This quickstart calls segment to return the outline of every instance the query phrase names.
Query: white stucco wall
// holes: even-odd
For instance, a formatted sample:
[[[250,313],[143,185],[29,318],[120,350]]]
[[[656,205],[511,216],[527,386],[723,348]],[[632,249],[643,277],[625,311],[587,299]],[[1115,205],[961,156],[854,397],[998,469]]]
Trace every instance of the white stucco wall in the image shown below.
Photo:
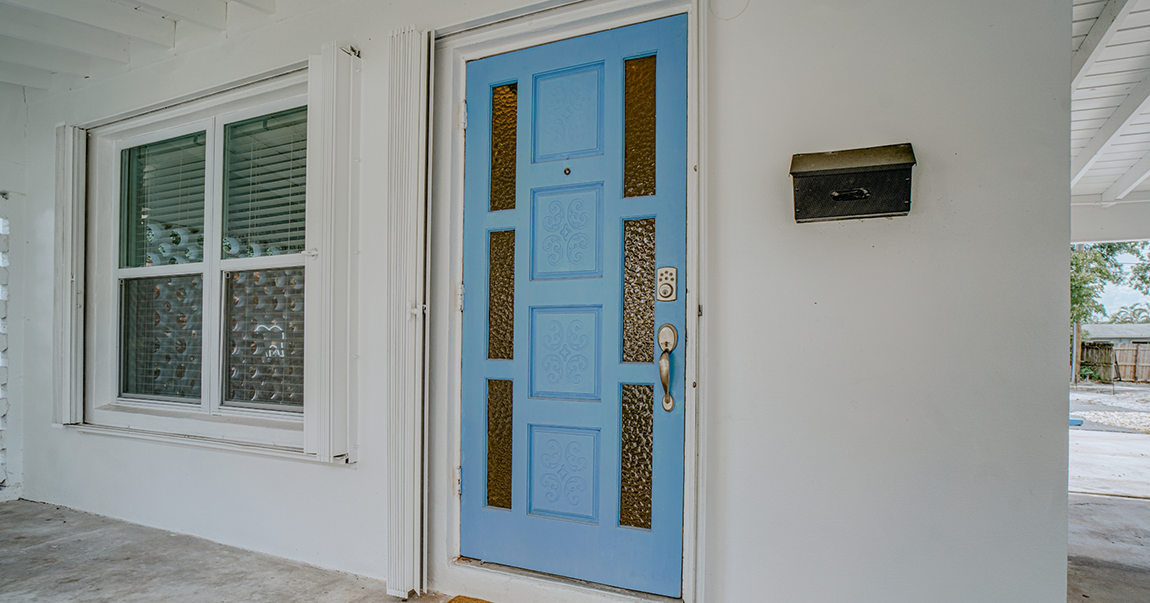
[[[788,3],[753,2],[739,18],[710,27],[710,145],[707,280],[703,290],[707,329],[708,505],[706,520],[708,600],[855,601],[1056,601],[1065,596],[1066,432],[1064,410],[1069,218],[1068,191],[1069,72],[1065,46],[1070,8],[1066,2],[823,1]],[[791,154],[911,141],[917,156],[911,214],[904,219],[795,225],[787,169]]]
[[[1066,520],[1065,327],[1067,316],[1069,69],[1066,50],[1071,8],[1050,0],[927,2],[911,0],[823,0],[793,3],[755,1],[733,21],[713,20],[707,30],[706,197],[702,405],[705,415],[704,591],[707,601],[1053,601],[1065,595]],[[13,317],[13,396],[25,401],[25,496],[366,575],[385,578],[385,410],[381,404],[386,346],[371,344],[371,333],[383,334],[381,261],[360,263],[360,463],[352,469],[80,433],[50,428],[54,124],[90,122],[300,61],[331,39],[363,49],[361,228],[365,253],[376,253],[384,217],[386,32],[408,23],[437,28],[515,8],[515,0],[483,3],[279,0],[277,17],[209,40],[166,61],[127,70],[33,102],[28,109],[28,200],[12,231],[27,233],[13,249]],[[788,168],[791,154],[911,141],[917,155],[912,213],[907,218],[797,225],[793,221]]]

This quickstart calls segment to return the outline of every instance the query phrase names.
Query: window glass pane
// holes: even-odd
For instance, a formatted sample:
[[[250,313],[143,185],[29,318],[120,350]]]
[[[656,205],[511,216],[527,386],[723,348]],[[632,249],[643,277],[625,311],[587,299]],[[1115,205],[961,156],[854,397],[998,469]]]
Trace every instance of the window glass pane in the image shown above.
[[[515,230],[490,232],[489,249],[488,359],[513,359],[515,274]]]
[[[202,277],[198,274],[155,278],[128,279],[122,282],[122,366],[121,393],[125,396],[198,403],[201,391],[202,323]]]
[[[656,190],[656,57],[653,55],[625,61],[624,141],[624,197],[632,197],[654,195]]]
[[[621,388],[622,398],[621,440],[622,444],[620,504],[620,525],[649,529],[651,524],[653,459],[653,426],[654,386],[642,384],[623,384]]]
[[[623,362],[652,362],[654,358],[654,318],[656,267],[655,251],[655,218],[624,220],[623,346]]]
[[[491,173],[490,210],[495,211],[515,208],[516,169],[517,127],[517,83],[512,83],[493,88],[492,93]]]
[[[203,241],[205,173],[205,131],[124,150],[121,156],[121,230],[120,267],[136,267],[201,261]]]
[[[225,405],[302,411],[303,400],[304,324],[304,269],[300,267],[225,273],[225,388]]]
[[[488,420],[487,455],[487,506],[510,509],[512,500],[513,410],[513,380],[488,380],[487,416]]]
[[[224,236],[222,242],[222,258],[251,257],[302,252],[305,244],[305,192],[307,109],[302,107],[227,125],[225,129],[224,144],[225,181],[224,192]]]

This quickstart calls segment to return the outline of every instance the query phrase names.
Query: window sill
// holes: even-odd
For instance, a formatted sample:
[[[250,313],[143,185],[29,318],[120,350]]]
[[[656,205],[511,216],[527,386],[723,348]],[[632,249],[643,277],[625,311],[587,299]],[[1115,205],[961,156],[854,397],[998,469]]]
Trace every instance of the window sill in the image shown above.
[[[124,401],[117,401],[88,409],[86,423],[67,426],[81,431],[156,441],[306,460],[315,460],[315,455],[304,453],[304,428],[302,415],[244,410],[217,415],[181,408],[174,404],[162,406]],[[346,457],[337,457],[331,462],[341,464],[346,463]]]
[[[225,451],[236,452],[253,455],[311,462],[327,465],[345,465],[353,468],[356,463],[349,463],[345,457],[339,457],[330,462],[319,461],[314,455],[304,453],[302,447],[298,448],[242,442],[199,436],[177,434],[151,431],[140,429],[88,424],[72,424],[61,427],[83,433],[119,437]]]

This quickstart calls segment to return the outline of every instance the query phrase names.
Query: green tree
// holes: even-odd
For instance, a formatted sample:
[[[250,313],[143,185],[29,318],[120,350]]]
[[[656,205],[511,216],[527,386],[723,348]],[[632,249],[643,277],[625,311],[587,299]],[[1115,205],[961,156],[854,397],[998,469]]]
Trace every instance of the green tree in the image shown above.
[[[1123,306],[1112,315],[1109,322],[1113,324],[1145,324],[1150,323],[1150,303],[1145,304],[1134,304],[1130,306]]]
[[[1071,322],[1093,323],[1108,316],[1099,298],[1106,284],[1127,285],[1150,296],[1150,261],[1148,257],[1150,242],[1135,242],[1085,244],[1081,250],[1072,247],[1070,272]],[[1127,270],[1118,256],[1129,253],[1135,260]]]

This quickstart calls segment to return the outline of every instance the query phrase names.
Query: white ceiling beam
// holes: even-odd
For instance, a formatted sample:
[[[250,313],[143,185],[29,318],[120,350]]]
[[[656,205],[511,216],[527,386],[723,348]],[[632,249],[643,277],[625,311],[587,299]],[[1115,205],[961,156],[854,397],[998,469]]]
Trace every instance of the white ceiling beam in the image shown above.
[[[0,61],[0,82],[5,82],[13,84],[33,88],[50,89],[52,80],[52,73],[45,70]]]
[[[0,3],[0,35],[56,47],[125,64],[129,62],[129,48],[130,40],[127,36],[60,18]]]
[[[0,0],[1,3],[25,8],[46,14],[93,26],[168,48],[174,47],[175,22],[131,7],[106,0],[84,0],[80,2],[73,0]]]
[[[275,0],[232,0],[238,3],[249,7],[268,14],[274,14],[276,11],[276,4]]]
[[[85,76],[89,74],[91,61],[89,56],[70,51],[7,37],[0,35],[0,55],[5,61],[16,64],[50,71]]]
[[[1071,90],[1077,90],[1084,78],[1137,2],[1133,0],[1110,0],[1104,8],[1080,46],[1072,55],[1072,85]]]
[[[1094,206],[1109,207],[1114,205],[1130,203],[1145,203],[1150,202],[1150,192],[1131,193],[1121,199],[1108,201],[1103,199],[1103,194],[1072,195],[1071,200],[1071,206]]]
[[[227,11],[226,2],[219,0],[135,0],[140,4],[164,13],[167,17],[179,20],[185,20],[218,31],[226,31],[227,19]]]
[[[1130,168],[1112,185],[1102,193],[1103,201],[1107,201],[1122,200],[1150,176],[1150,153],[1148,153]]]
[[[1147,102],[1150,97],[1150,77],[1146,77],[1126,98],[1103,124],[1072,162],[1071,181],[1072,186],[1076,184],[1104,151],[1108,148],[1121,129],[1133,121],[1144,111],[1150,108]]]

